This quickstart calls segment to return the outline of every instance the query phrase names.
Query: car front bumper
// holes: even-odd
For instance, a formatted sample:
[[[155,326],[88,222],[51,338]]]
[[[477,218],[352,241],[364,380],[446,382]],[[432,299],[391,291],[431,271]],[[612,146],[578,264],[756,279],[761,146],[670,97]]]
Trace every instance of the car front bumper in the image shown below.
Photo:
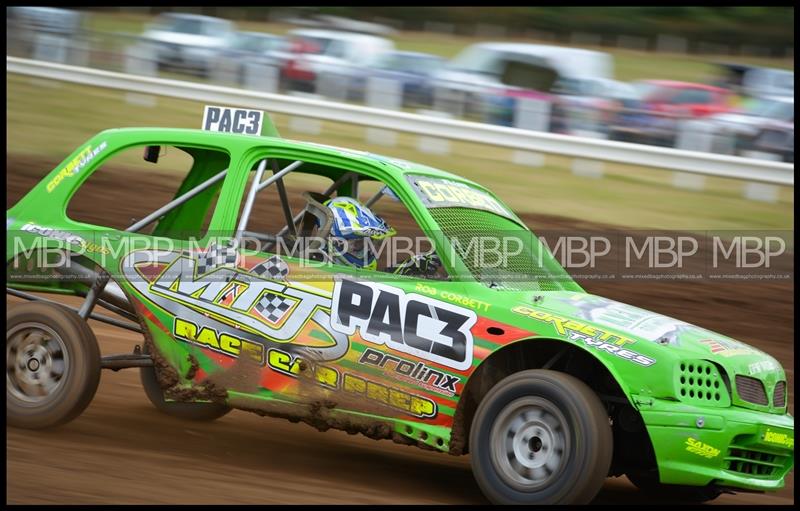
[[[704,408],[655,399],[651,406],[645,406],[640,410],[652,442],[657,461],[661,483],[701,486],[712,484],[725,487],[759,491],[778,490],[784,486],[784,478],[793,466],[794,420],[790,414],[773,414],[749,410],[734,406],[727,408]]]

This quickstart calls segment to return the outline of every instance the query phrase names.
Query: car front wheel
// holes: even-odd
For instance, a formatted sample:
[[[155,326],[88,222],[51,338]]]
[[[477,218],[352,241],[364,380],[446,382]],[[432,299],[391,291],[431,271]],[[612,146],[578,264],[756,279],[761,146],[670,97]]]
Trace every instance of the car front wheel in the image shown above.
[[[497,504],[582,504],[590,502],[600,490],[609,470],[613,449],[613,437],[607,412],[597,396],[585,383],[568,374],[547,370],[525,370],[507,377],[494,386],[482,400],[473,419],[470,435],[473,473],[479,486],[490,501]]]

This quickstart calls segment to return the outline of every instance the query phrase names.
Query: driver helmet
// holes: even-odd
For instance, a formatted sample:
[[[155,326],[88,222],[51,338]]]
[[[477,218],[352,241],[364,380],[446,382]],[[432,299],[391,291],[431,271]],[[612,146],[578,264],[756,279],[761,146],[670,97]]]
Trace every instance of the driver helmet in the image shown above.
[[[331,211],[333,218],[332,228],[328,240],[328,253],[334,262],[351,266],[373,270],[377,269],[377,257],[375,251],[374,243],[367,242],[367,240],[379,240],[393,236],[396,232],[393,228],[389,227],[385,221],[376,215],[368,208],[353,198],[347,197],[336,197],[325,202],[324,205]]]

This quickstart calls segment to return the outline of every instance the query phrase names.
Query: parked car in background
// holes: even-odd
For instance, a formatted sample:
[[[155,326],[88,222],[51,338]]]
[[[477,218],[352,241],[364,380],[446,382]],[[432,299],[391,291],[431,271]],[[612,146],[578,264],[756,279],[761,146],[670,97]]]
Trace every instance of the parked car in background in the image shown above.
[[[789,70],[756,66],[748,64],[725,62],[717,62],[718,75],[713,84],[732,90],[736,93],[750,98],[769,97],[794,97],[794,72]]]
[[[505,126],[513,126],[531,130],[563,133],[567,130],[564,125],[565,117],[553,107],[557,102],[557,97],[553,94],[537,90],[511,86],[504,86],[492,90],[482,98],[485,111],[484,115],[487,123]],[[518,109],[519,101],[531,100],[539,112],[531,115],[532,108]]]
[[[645,80],[632,83],[639,94],[639,99],[631,99],[623,101],[623,106],[609,123],[609,137],[614,140],[651,144],[670,147],[674,147],[681,121],[705,118],[711,115],[733,111],[733,95],[730,90],[705,84],[665,80]]]
[[[605,78],[579,77],[565,77],[557,81],[553,88],[553,92],[571,100],[586,102],[593,102],[597,100],[616,100],[634,98],[639,98],[639,93],[634,85],[624,82]]]
[[[788,70],[771,68],[757,67],[746,72],[743,77],[742,84],[742,89],[745,94],[752,97],[778,96],[794,98],[794,72]]]
[[[432,76],[446,62],[443,57],[427,53],[403,51],[390,51],[379,55],[371,66],[356,68],[351,80],[351,84],[354,100],[364,100],[369,78],[382,78],[399,82],[402,96],[402,106],[411,108],[418,107],[431,107],[433,97]]]
[[[394,43],[388,39],[372,35],[330,30],[298,29],[288,32],[288,51],[281,56],[285,61],[282,74],[288,89],[306,92],[317,92],[318,78],[324,74],[343,77],[352,76],[354,68],[362,68],[372,65],[380,54],[394,49]]]
[[[794,122],[776,122],[764,128],[749,141],[743,144],[739,150],[739,154],[745,156],[755,156],[756,153],[763,157],[764,153],[774,155],[774,159],[788,163],[794,163]]]
[[[613,74],[613,58],[607,53],[582,49],[533,44],[488,42],[471,45],[456,56],[441,70],[434,75],[434,92],[437,109],[460,115],[484,117],[486,97],[509,86],[548,93],[556,79],[564,77],[584,77],[611,78]]]
[[[639,99],[639,93],[635,87],[628,83],[604,78],[586,78],[566,77],[558,80],[553,88],[553,92],[558,96],[554,106],[554,115],[563,116],[563,127],[565,133],[576,134],[592,133],[605,136],[610,122],[620,109],[624,107],[624,102]]]
[[[731,90],[706,84],[666,80],[642,80],[632,83],[639,91],[641,99],[647,109],[657,113],[674,114],[696,118],[731,111],[733,96]]]
[[[246,57],[254,55],[270,57],[276,52],[284,48],[285,43],[283,37],[268,33],[247,31],[249,32],[238,32],[233,35],[229,44],[223,51],[231,58],[240,57]]]
[[[708,120],[714,124],[714,132],[729,134],[739,137],[754,137],[761,129],[771,126],[775,121],[782,122],[794,122],[794,97],[778,97],[776,98],[757,98],[746,102],[743,108],[731,112],[709,116]]]
[[[172,69],[195,73],[205,76],[209,76],[216,54],[230,44],[236,32],[235,24],[224,19],[201,15],[178,13],[163,13],[156,18],[155,22],[148,26],[141,38],[153,48],[159,69]]]
[[[39,53],[37,56],[36,37],[42,35],[72,39],[76,38],[81,31],[87,15],[78,10],[36,6],[9,6],[7,10],[7,52],[16,56],[28,58],[43,58],[45,54],[52,54],[65,49],[63,44],[53,44],[52,47],[38,48]]]
[[[716,134],[731,137],[731,152],[738,155],[751,156],[757,152],[762,158],[766,152],[779,161],[793,163],[794,147],[794,98],[778,97],[776,98],[763,98],[751,100],[742,111],[735,113],[713,116],[710,120],[715,123],[713,129]]]
[[[32,6],[9,6],[7,10],[7,27],[28,30],[66,36],[72,36],[80,30],[84,14],[77,10],[52,7]]]
[[[237,32],[231,36],[229,43],[219,51],[218,58],[225,61],[226,72],[230,74],[233,82],[242,85],[245,81],[245,64],[249,61],[254,61],[262,65],[273,66],[279,69],[281,62],[279,55],[285,48],[286,44],[284,38],[273,34],[258,32]]]

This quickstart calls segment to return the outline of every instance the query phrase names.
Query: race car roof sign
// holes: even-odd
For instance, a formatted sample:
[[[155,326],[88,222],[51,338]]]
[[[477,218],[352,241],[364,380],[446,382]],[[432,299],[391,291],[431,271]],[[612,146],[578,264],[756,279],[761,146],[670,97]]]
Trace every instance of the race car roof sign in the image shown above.
[[[217,106],[205,105],[202,127],[203,130],[242,134],[260,136],[262,131],[262,126],[264,118],[264,112],[259,110],[255,110]]]

